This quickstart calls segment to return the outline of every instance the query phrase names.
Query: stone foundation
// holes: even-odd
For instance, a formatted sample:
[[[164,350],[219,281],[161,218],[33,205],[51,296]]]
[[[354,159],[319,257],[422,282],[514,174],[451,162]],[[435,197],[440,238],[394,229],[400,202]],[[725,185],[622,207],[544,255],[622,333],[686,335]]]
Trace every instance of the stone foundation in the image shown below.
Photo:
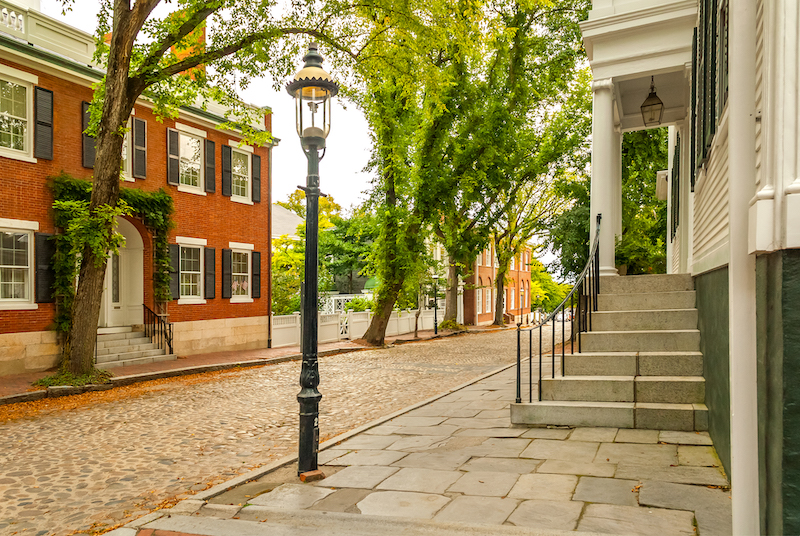
[[[183,322],[173,323],[173,352],[178,355],[187,355],[226,351],[266,348],[268,344],[269,332],[268,328],[269,316],[260,316],[258,317],[247,317]]]
[[[37,331],[20,333],[0,334],[0,376],[30,372],[44,371],[57,366],[61,356],[61,349],[57,341],[57,335],[55,331]]]

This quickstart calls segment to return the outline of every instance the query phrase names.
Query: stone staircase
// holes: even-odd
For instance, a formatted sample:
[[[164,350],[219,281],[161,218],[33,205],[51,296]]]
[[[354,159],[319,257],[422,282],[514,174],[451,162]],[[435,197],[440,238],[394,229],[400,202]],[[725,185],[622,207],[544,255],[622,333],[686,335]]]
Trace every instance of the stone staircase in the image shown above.
[[[589,426],[697,431],[707,430],[707,408],[705,404],[705,381],[703,377],[703,357],[699,349],[700,333],[697,327],[697,314],[693,281],[689,274],[612,277],[601,278],[598,311],[592,314],[592,331],[581,335],[581,353],[565,355],[563,378],[557,370],[555,379],[543,378],[541,386],[542,402],[512,404],[511,423],[519,424]]]
[[[136,330],[132,327],[121,327],[117,328],[104,328],[98,329],[97,342],[97,360],[96,367],[100,369],[109,369],[117,367],[150,363],[158,361],[165,361],[178,359],[175,354],[167,354],[166,350],[162,349],[140,330]]]

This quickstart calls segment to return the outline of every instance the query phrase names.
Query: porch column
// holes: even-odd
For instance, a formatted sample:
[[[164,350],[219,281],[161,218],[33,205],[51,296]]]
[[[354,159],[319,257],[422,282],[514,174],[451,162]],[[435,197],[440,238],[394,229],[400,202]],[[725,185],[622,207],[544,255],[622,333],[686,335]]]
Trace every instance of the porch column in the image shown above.
[[[618,167],[617,162],[620,157],[620,135],[615,132],[613,108],[613,83],[611,78],[593,81],[592,160],[590,202],[591,207],[590,238],[594,240],[596,216],[602,214],[599,252],[600,276],[618,275],[615,265],[615,235],[617,230],[616,209],[615,198],[618,194],[618,186],[615,177]]]
[[[731,459],[733,535],[751,535],[760,533],[759,484],[756,318],[756,277],[755,254],[748,253],[748,214],[755,183],[755,146],[756,0],[730,0],[729,98],[729,235],[730,239],[729,288]]]

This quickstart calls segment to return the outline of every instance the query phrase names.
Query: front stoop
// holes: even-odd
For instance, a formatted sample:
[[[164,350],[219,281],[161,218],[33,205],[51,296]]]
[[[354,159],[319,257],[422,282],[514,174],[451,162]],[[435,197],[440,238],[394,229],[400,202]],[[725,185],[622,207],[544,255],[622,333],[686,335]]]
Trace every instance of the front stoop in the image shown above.
[[[599,312],[592,315],[592,332],[581,334],[581,353],[565,355],[563,376],[541,379],[542,402],[512,404],[511,415],[513,424],[587,426],[628,428],[689,430],[706,431],[708,426],[702,354],[699,350],[700,333],[697,327],[697,313],[691,275],[670,275],[611,277],[600,279]]]
[[[125,366],[144,364],[178,359],[176,354],[167,354],[166,350],[158,348],[142,331],[135,330],[131,327],[121,327],[119,328],[102,328],[98,330],[96,354],[96,368],[105,370]]]

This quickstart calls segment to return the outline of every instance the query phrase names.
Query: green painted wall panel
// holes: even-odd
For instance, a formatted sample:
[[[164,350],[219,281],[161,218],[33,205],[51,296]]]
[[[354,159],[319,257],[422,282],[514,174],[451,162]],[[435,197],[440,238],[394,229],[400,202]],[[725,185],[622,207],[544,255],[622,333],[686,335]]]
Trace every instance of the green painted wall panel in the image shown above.
[[[783,480],[782,485],[784,524],[784,534],[800,534],[800,250],[784,250],[782,254],[782,287],[781,306],[782,312],[783,402]]]
[[[729,310],[728,269],[726,267],[695,277],[696,301],[698,312],[698,326],[701,332],[700,347],[704,357],[704,375],[706,382],[706,404],[709,410],[709,431],[718,454],[726,472],[730,478],[730,395],[729,352]]]

